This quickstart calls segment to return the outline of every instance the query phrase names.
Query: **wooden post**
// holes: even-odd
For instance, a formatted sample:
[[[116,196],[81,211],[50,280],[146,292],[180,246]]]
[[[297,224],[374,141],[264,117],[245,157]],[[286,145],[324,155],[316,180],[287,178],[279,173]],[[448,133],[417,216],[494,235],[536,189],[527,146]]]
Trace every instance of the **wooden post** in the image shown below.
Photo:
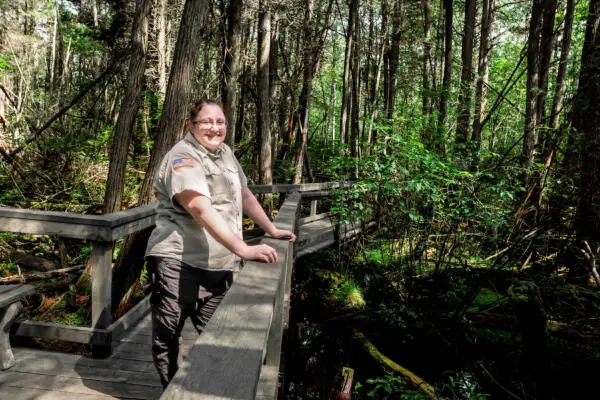
[[[288,247],[286,258],[286,270],[284,298],[284,310],[283,308],[284,316],[284,330],[287,330],[289,327],[289,317],[290,301],[292,282],[292,275],[294,263],[294,243],[289,242]]]
[[[316,199],[311,201],[310,216],[312,216],[316,215],[317,211],[317,209],[318,199],[317,201]]]
[[[101,329],[107,328],[112,322],[111,307],[112,269],[112,256],[113,244],[109,241],[93,241],[92,247],[92,328]],[[94,345],[92,350],[94,357],[102,358],[110,355],[111,349],[110,345],[104,346]]]

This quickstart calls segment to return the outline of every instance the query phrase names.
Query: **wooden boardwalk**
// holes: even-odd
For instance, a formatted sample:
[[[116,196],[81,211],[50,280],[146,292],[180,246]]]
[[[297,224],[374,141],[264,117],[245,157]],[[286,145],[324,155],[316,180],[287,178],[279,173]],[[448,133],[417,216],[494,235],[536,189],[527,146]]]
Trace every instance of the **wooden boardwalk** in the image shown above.
[[[63,400],[158,399],[162,392],[162,387],[152,361],[151,350],[151,325],[150,314],[147,314],[137,325],[120,340],[112,356],[105,359],[95,359],[78,355],[20,347],[13,347],[17,364],[7,371],[0,371],[0,399],[23,400]],[[183,331],[183,351],[185,356],[198,336],[189,319]]]
[[[6,371],[0,371],[0,399],[23,400],[97,400],[120,399],[157,399],[161,396],[162,390],[158,375],[153,365],[151,353],[151,322],[149,313],[115,344],[115,350],[108,359],[94,359],[83,356],[22,347],[13,347],[17,365]],[[334,233],[329,219],[318,219],[300,224],[296,252],[296,256],[305,255],[334,243]],[[199,336],[188,319],[183,332],[183,352],[185,357]],[[340,235],[344,239],[352,229],[345,229]]]

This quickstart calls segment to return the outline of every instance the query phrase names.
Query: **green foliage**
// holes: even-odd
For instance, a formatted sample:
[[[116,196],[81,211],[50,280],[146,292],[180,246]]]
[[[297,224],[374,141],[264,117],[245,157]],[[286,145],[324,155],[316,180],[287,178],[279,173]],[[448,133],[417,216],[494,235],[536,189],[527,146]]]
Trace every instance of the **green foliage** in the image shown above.
[[[343,277],[339,283],[333,288],[333,298],[338,301],[342,302],[347,308],[354,309],[360,309],[364,308],[366,304],[361,287],[354,282],[351,277]]]
[[[386,371],[384,376],[371,379],[367,379],[365,387],[367,391],[368,398],[383,400],[391,399],[406,400],[422,400],[429,399],[429,397],[423,393],[406,388],[404,381],[398,376],[392,372]],[[358,389],[363,389],[358,384]]]
[[[429,249],[418,247],[415,243],[427,244],[426,238],[430,233],[455,235],[453,245],[468,247],[469,243],[464,235],[468,232],[482,232],[491,241],[509,228],[510,213],[518,188],[512,179],[501,171],[487,170],[472,172],[459,168],[422,144],[421,131],[422,123],[417,121],[405,121],[405,128],[392,132],[386,127],[377,127],[380,139],[369,154],[358,160],[344,155],[332,157],[327,170],[334,180],[354,179],[355,183],[348,189],[337,189],[334,194],[335,200],[331,210],[338,224],[374,220],[377,224],[377,236],[390,242],[387,248],[396,251],[402,250],[402,246],[391,245],[400,238],[406,238],[411,245],[409,250],[412,259],[420,259],[423,252]],[[497,158],[496,154],[483,154],[485,162],[491,163]],[[390,260],[395,258],[395,254],[387,254],[377,258]]]

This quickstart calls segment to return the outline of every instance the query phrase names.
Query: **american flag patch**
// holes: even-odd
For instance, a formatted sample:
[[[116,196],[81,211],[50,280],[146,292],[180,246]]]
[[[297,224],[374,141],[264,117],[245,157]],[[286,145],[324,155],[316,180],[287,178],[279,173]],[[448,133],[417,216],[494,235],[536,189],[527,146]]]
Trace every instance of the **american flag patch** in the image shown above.
[[[189,158],[182,158],[178,159],[175,159],[173,162],[173,169],[175,169],[183,167],[193,167],[194,165],[193,159]]]

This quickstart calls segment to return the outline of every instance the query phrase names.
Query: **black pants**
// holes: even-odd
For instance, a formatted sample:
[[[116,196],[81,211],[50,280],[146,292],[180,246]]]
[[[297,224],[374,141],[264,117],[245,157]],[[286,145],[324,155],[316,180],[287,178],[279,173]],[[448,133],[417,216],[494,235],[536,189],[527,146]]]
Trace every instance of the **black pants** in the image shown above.
[[[152,257],[148,258],[148,270],[152,277],[153,289],[151,297],[152,313],[152,344],[153,360],[165,389],[177,371],[182,361],[180,346],[182,342],[181,332],[185,322],[189,316],[197,331],[200,333],[222,300],[226,292],[232,284],[233,273],[229,271],[208,271],[190,267],[179,261],[165,258]]]

